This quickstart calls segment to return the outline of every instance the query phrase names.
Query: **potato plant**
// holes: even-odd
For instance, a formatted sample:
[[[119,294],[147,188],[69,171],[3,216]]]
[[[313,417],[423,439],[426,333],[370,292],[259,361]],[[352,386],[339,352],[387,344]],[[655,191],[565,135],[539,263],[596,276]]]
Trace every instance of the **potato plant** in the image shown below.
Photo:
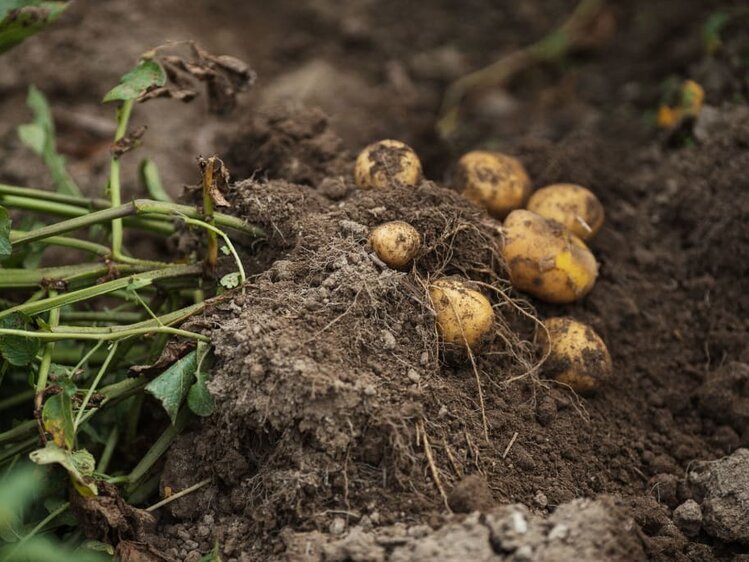
[[[20,140],[39,155],[51,171],[56,191],[0,183],[0,408],[4,418],[0,430],[0,469],[11,475],[11,468],[27,464],[52,465],[73,485],[70,493],[95,498],[105,484],[116,484],[124,500],[147,502],[156,490],[159,459],[192,415],[209,416],[214,406],[206,386],[211,348],[208,337],[179,327],[181,323],[206,307],[206,296],[243,284],[245,271],[228,233],[246,240],[263,239],[264,231],[236,217],[214,211],[214,205],[226,207],[227,172],[218,156],[200,160],[202,207],[173,203],[159,185],[157,169],[147,160],[140,170],[153,198],[123,201],[120,176],[123,155],[137,147],[141,132],[128,129],[135,103],[155,97],[177,97],[185,93],[187,76],[209,82],[208,94],[234,92],[250,84],[253,75],[246,65],[229,57],[215,57],[189,44],[189,62],[176,56],[160,58],[161,47],[149,52],[105,96],[103,102],[116,105],[117,130],[112,143],[108,186],[104,197],[85,197],[66,170],[64,159],[56,151],[52,115],[42,93],[31,87],[28,100],[35,120],[19,129]],[[39,520],[24,522],[12,508],[29,503],[24,493],[1,501],[0,534],[17,538],[0,551],[2,560],[22,554],[46,561],[45,543],[34,537],[62,518],[72,501],[64,485],[58,490],[57,507]],[[140,232],[162,237],[171,235],[180,224],[204,238],[205,253],[179,260],[145,259],[133,254],[127,246],[128,232]],[[162,406],[171,423],[141,459],[130,459],[145,392],[154,397]],[[71,265],[38,265],[53,246],[81,259]],[[220,251],[231,255],[237,270],[214,282]],[[233,100],[210,99],[213,109],[222,109]]]

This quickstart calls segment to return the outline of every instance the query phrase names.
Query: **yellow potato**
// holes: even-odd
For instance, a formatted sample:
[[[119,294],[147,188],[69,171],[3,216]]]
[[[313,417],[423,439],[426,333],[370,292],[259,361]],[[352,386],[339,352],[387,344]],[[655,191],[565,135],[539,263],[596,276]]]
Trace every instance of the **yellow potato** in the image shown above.
[[[569,303],[580,299],[590,292],[596,280],[598,268],[595,258],[583,241],[571,233],[560,224],[546,219],[527,210],[515,210],[508,215],[503,226],[504,239],[500,249],[508,268],[512,284],[517,289],[547,302],[556,303]]]
[[[358,155],[355,166],[355,182],[360,189],[383,189],[391,187],[410,186],[415,186],[420,182],[422,175],[421,163],[417,155],[408,145],[396,140],[382,140],[369,145]]]
[[[604,221],[604,209],[598,198],[589,190],[576,184],[553,184],[538,190],[529,198],[527,209],[545,218],[553,220],[561,224],[583,240],[589,240],[599,231]]]
[[[490,301],[481,293],[469,287],[467,283],[455,278],[446,278],[435,281],[429,288],[429,293],[436,315],[437,327],[443,342],[463,347],[467,346],[474,352],[478,350],[493,337],[494,315]]]
[[[523,166],[517,159],[497,152],[481,151],[473,151],[466,154],[459,160],[456,176],[459,188],[465,196],[486,209],[493,217],[503,219],[510,211],[522,207],[530,194],[531,182]]]
[[[569,386],[576,392],[582,394],[590,393],[596,390],[611,376],[612,368],[611,358],[605,344],[592,328],[572,318],[550,318],[544,322],[545,330],[538,328],[538,340],[545,355],[549,353],[543,368],[545,375]]]
[[[381,261],[393,269],[406,270],[421,249],[421,237],[418,231],[408,223],[400,221],[394,221],[379,225],[372,230],[369,236],[369,243]]]

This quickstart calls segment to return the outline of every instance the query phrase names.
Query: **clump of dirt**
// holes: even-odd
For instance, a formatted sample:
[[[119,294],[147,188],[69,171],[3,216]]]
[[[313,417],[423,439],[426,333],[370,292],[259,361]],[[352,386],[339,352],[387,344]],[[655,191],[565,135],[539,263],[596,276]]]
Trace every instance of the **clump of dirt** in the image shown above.
[[[336,177],[344,174],[350,160],[343,148],[341,139],[330,129],[327,116],[319,110],[292,104],[287,104],[271,108],[251,117],[238,134],[231,136],[231,142],[224,140],[229,146],[225,153],[227,163],[236,177],[265,177],[269,179],[283,179],[296,184],[316,185],[327,176]]]
[[[493,375],[480,382],[468,366],[443,369],[431,307],[425,289],[430,277],[459,272],[488,280],[500,278],[493,231],[478,210],[452,192],[428,182],[409,190],[353,193],[343,205],[316,212],[314,205],[299,209],[308,199],[317,200],[310,188],[274,181],[241,182],[233,187],[234,203],[249,218],[284,216],[283,210],[294,206],[298,218],[278,227],[283,249],[294,239],[294,246],[229,304],[216,309],[205,321],[217,327],[212,333],[219,362],[210,387],[220,411],[197,433],[182,438],[193,454],[181,456],[179,444],[171,455],[163,481],[175,489],[198,476],[214,476],[219,490],[206,488],[186,502],[176,501],[171,513],[180,517],[196,515],[218,503],[218,517],[245,517],[249,526],[246,548],[256,539],[290,524],[300,529],[327,527],[336,512],[346,512],[357,518],[377,512],[383,524],[438,509],[453,481],[480,469],[480,454],[501,455],[501,442],[485,453],[484,421],[480,406],[484,393],[494,409],[506,379],[525,376],[530,394],[537,385],[529,372],[534,362],[532,346],[520,340],[502,317],[512,317],[514,302],[495,292],[501,336],[491,351]],[[426,245],[410,275],[382,268],[365,243],[370,227],[390,219],[406,220],[421,232]],[[280,205],[281,213],[257,205],[274,200]]]
[[[372,529],[370,520],[353,528],[344,538],[326,536],[316,531],[293,534],[287,533],[283,536],[289,560],[323,560],[327,561],[366,560],[386,561],[435,560],[458,562],[466,560],[509,561],[535,560],[540,561],[577,560],[595,562],[602,560],[646,560],[645,552],[635,529],[634,521],[629,518],[624,508],[611,498],[603,497],[597,500],[578,499],[560,506],[551,517],[544,518],[532,513],[522,504],[506,505],[487,510],[483,514],[476,512],[467,517],[453,518],[436,531],[425,525],[396,525]]]
[[[705,531],[710,535],[728,542],[735,542],[749,544],[749,529],[746,524],[749,517],[749,449],[738,449],[728,457],[714,461],[706,461],[695,463],[689,470],[689,482],[694,487],[697,498],[701,501],[702,523]]]

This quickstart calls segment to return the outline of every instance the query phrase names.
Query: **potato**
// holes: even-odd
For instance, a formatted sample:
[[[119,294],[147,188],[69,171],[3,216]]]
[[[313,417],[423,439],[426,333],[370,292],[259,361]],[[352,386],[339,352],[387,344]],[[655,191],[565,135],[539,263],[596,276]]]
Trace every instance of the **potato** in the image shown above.
[[[383,189],[391,187],[410,186],[415,186],[420,182],[422,174],[421,162],[415,152],[408,145],[396,140],[382,140],[369,145],[358,155],[355,166],[355,182],[360,189]]]
[[[467,345],[470,350],[476,352],[493,337],[494,315],[490,301],[481,293],[473,289],[465,282],[457,278],[445,278],[433,282],[429,288],[429,294],[436,314],[437,326],[440,335],[443,341],[448,344],[453,344],[463,347]]]
[[[537,190],[530,198],[527,205],[527,209],[547,219],[553,220],[561,224],[583,240],[589,240],[599,231],[604,221],[604,209],[597,197],[589,190],[581,186],[573,184],[554,184]]]
[[[584,242],[561,225],[526,210],[515,210],[508,215],[502,229],[504,236],[501,251],[507,265],[512,283],[515,288],[550,303],[569,303],[580,299],[590,292],[595,282],[598,271],[596,260]]]
[[[369,242],[379,259],[391,268],[401,270],[407,269],[421,248],[421,237],[418,231],[408,223],[400,221],[394,221],[382,224],[374,228],[369,235]]]
[[[510,211],[522,207],[530,194],[531,186],[530,180],[522,164],[514,158],[501,153],[485,151],[473,151],[462,156],[458,163],[458,167],[456,175],[458,187],[465,196],[486,209],[495,218],[503,219]]]
[[[538,329],[538,341],[544,353],[549,353],[543,368],[544,374],[571,387],[576,393],[585,394],[595,391],[611,376],[612,368],[611,358],[604,342],[589,326],[570,318],[562,317],[549,319],[544,322],[546,330]]]

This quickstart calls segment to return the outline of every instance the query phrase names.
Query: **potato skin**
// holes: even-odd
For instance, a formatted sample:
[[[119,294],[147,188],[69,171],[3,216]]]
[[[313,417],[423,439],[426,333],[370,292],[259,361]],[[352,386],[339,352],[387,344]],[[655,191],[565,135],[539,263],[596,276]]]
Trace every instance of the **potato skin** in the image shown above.
[[[370,245],[380,260],[393,269],[407,270],[421,248],[421,234],[411,225],[402,221],[393,221],[379,225],[372,230],[369,236]]]
[[[600,229],[604,221],[604,208],[596,196],[589,190],[581,186],[573,184],[553,184],[540,189],[533,193],[528,201],[527,209],[547,219],[553,220],[561,224],[584,241],[593,238]]]
[[[456,176],[458,187],[466,197],[483,207],[495,218],[502,219],[511,211],[522,207],[530,194],[531,188],[531,183],[527,173],[522,165],[517,159],[501,153],[485,151],[472,151],[462,156],[458,163]]]
[[[600,337],[592,328],[571,318],[561,317],[547,320],[543,323],[547,331],[539,328],[537,338],[544,354],[549,354],[542,370],[545,375],[571,387],[578,394],[589,394],[595,391],[610,378],[612,370],[612,361],[606,345]]]
[[[470,288],[466,282],[455,278],[445,278],[433,282],[429,288],[429,295],[436,313],[437,327],[443,342],[459,346],[463,349],[466,345],[474,352],[479,351],[483,345],[493,338],[494,314],[490,301],[480,292]]]
[[[422,177],[422,169],[420,160],[414,151],[406,144],[396,140],[387,139],[370,144],[361,151],[356,160],[355,169],[355,181],[357,186],[362,189],[385,189],[391,187],[412,187],[418,185]]]
[[[594,286],[598,271],[596,260],[584,242],[557,223],[526,210],[514,210],[506,219],[503,226],[504,239],[501,245],[501,252],[509,270],[511,282],[515,288],[550,303],[569,303],[583,298]]]

